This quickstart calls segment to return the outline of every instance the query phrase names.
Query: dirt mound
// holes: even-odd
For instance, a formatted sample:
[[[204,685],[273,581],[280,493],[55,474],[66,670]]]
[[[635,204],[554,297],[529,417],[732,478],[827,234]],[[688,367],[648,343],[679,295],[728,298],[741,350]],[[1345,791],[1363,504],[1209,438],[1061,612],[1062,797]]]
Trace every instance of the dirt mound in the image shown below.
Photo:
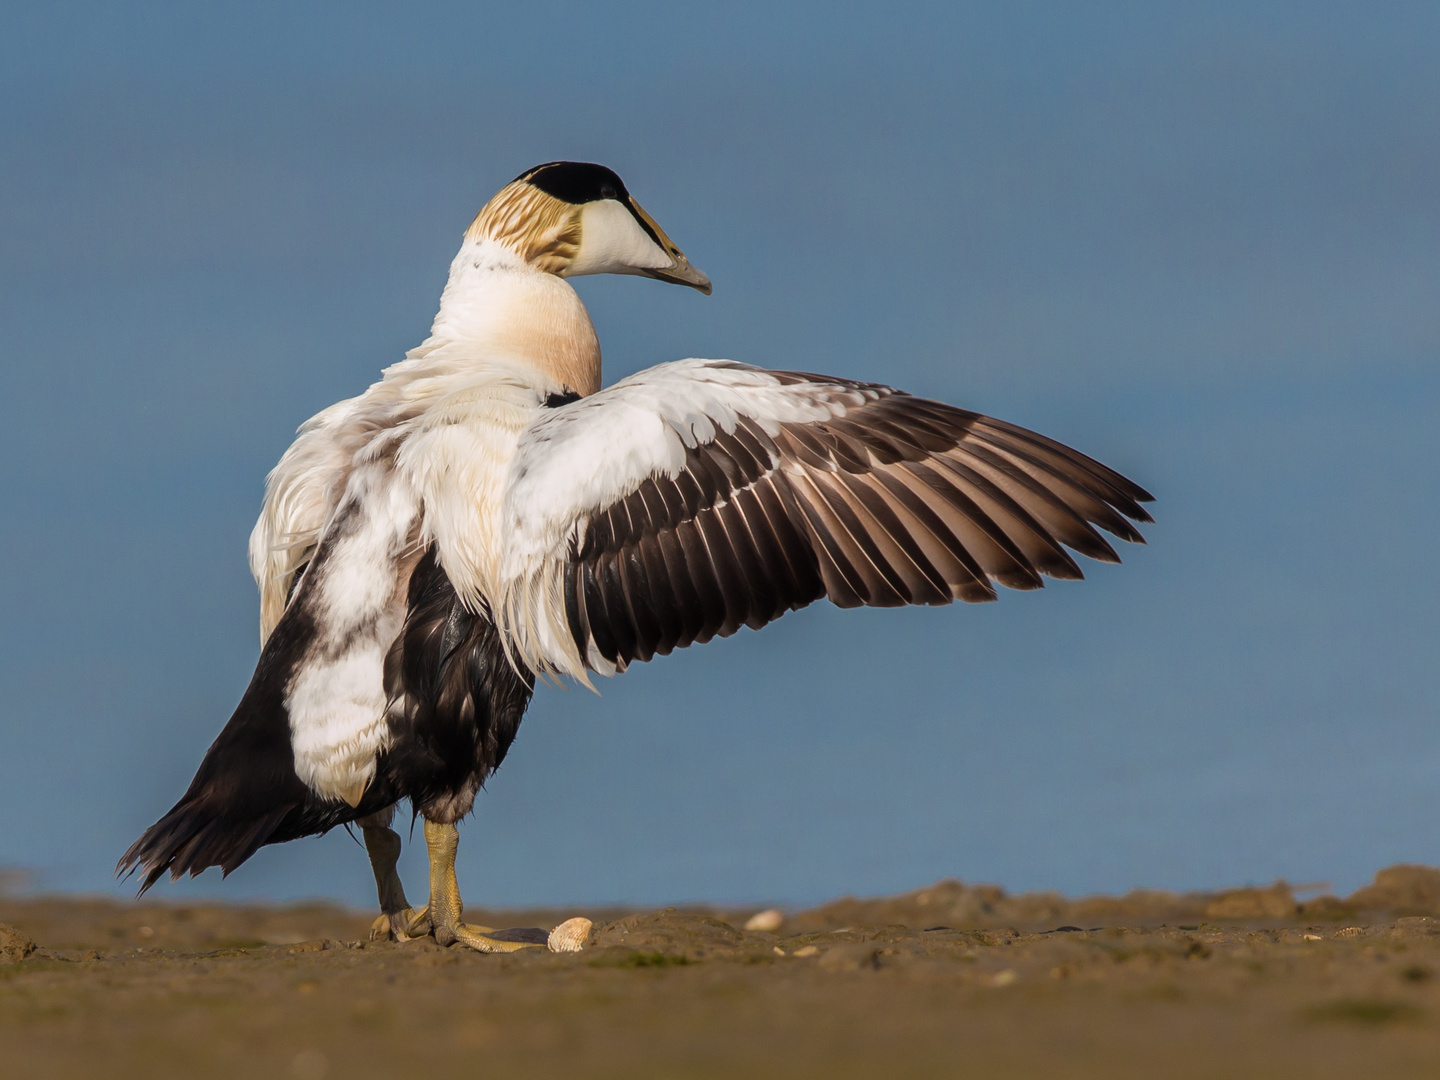
[[[601,948],[612,946],[635,950],[653,950],[669,955],[681,955],[693,960],[738,955],[746,935],[713,915],[680,912],[671,907],[662,911],[628,917],[598,928],[592,935],[593,944]]]
[[[19,963],[36,950],[36,944],[13,927],[0,922],[0,963]]]
[[[1419,865],[1403,864],[1383,869],[1376,874],[1373,884],[1359,890],[1348,898],[1348,904],[1355,909],[1389,912],[1398,915],[1440,915],[1440,869]]]
[[[1155,890],[1136,890],[1119,897],[1096,896],[1072,900],[1054,892],[1011,894],[992,884],[969,885],[949,879],[898,897],[867,899],[845,898],[812,910],[798,912],[784,923],[787,928],[825,930],[847,925],[894,925],[922,928],[935,925],[958,929],[983,929],[1007,926],[1037,928],[1060,924],[1095,925],[1182,923],[1209,920],[1255,921],[1292,919],[1303,910],[1284,881],[1265,888],[1250,887],[1209,893],[1179,893]]]
[[[997,884],[967,884],[951,878],[897,897],[843,899],[788,915],[781,925],[789,931],[825,931],[853,925],[893,925],[924,929],[933,925],[963,930],[1008,927],[1040,929],[1061,924],[1094,926],[1183,924],[1210,921],[1275,923],[1306,919],[1332,921],[1353,919],[1366,912],[1377,918],[1440,914],[1440,869],[1401,864],[1377,872],[1374,883],[1343,899],[1328,894],[1299,902],[1289,884],[1280,880],[1269,886],[1182,893],[1160,890],[1135,890],[1118,897],[1098,896],[1069,899],[1056,892],[1008,893]]]

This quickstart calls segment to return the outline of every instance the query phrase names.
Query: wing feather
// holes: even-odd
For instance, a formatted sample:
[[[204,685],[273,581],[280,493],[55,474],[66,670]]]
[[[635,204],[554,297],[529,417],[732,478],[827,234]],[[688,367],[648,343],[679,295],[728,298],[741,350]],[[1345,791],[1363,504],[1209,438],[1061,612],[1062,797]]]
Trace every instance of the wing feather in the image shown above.
[[[325,524],[338,504],[350,466],[353,449],[345,440],[346,427],[355,409],[353,399],[337,403],[308,420],[267,478],[263,508],[249,538],[248,561],[261,595],[260,636],[263,645],[280,620],[302,571],[313,555]]]
[[[749,618],[750,596],[724,524],[717,509],[697,516],[696,525],[709,555],[723,604],[720,620],[713,632],[721,637],[729,637]]]
[[[705,643],[712,639],[725,620],[725,598],[717,579],[718,574],[696,520],[692,518],[679,523],[675,529],[687,566],[689,579],[698,594],[699,625],[689,642]]]

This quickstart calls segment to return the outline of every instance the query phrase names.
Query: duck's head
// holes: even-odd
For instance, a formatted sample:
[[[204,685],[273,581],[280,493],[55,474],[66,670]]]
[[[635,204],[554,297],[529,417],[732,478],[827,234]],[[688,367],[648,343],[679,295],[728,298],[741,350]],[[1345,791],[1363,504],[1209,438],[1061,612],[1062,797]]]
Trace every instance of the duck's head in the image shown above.
[[[683,253],[629,193],[622,179],[608,167],[592,163],[561,161],[543,164],[526,171],[498,192],[477,215],[466,234],[473,240],[488,239],[505,246],[534,268],[563,278],[605,273],[639,275],[689,286],[709,295],[712,287],[708,276],[688,262]]]

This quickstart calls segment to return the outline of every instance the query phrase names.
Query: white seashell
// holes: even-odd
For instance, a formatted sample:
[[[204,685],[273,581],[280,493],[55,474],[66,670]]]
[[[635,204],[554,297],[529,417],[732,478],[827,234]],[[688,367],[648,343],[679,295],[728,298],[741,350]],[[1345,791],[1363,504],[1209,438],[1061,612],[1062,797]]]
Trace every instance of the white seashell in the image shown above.
[[[560,953],[581,951],[587,941],[593,924],[591,920],[583,917],[574,917],[555,927],[549,934],[548,945],[550,951]]]

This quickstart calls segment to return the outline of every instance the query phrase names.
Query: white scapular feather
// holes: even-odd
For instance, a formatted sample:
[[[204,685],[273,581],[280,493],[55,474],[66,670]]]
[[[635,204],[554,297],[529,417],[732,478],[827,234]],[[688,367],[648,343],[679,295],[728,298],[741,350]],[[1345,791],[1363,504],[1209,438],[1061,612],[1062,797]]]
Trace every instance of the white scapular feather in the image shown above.
[[[503,364],[475,364],[476,379],[433,404],[400,449],[396,462],[397,471],[421,498],[424,508],[422,544],[437,543],[441,562],[462,599],[474,610],[484,609],[498,593],[500,566],[506,544],[500,509],[509,464],[514,455],[520,432],[539,410],[544,388],[521,367]]]

